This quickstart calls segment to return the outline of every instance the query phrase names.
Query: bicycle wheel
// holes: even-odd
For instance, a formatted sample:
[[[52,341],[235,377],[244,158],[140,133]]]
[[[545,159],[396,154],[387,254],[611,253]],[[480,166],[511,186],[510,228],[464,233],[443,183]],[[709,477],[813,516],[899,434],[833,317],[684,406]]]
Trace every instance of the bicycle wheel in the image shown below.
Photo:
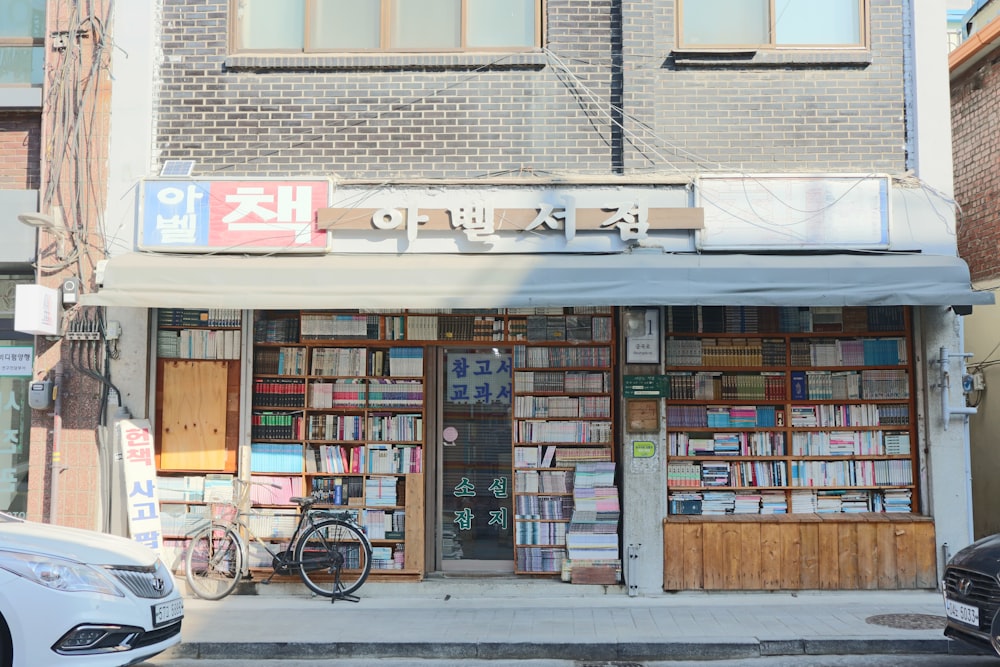
[[[365,535],[357,528],[340,520],[329,519],[318,523],[302,535],[296,546],[295,560],[299,563],[300,575],[305,585],[318,595],[330,597],[349,594],[357,590],[365,581],[371,569],[371,547]]]
[[[232,592],[241,580],[243,571],[243,553],[241,537],[228,525],[214,524],[199,532],[193,537],[189,545],[185,561],[185,579],[191,591],[200,598],[211,600],[219,600]]]

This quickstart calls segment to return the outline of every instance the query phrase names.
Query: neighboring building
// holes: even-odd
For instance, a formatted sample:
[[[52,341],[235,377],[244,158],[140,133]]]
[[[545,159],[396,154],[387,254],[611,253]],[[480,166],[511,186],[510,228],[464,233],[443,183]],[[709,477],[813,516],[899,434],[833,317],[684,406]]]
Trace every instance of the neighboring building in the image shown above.
[[[957,47],[965,39],[967,27],[966,17],[974,3],[970,0],[948,0],[947,5],[947,30],[949,47],[949,51]]]
[[[997,135],[996,119],[1000,112],[1000,79],[995,63],[1000,51],[1000,20],[997,16],[1000,2],[978,2],[964,20],[972,29],[962,45],[950,54],[952,124],[956,199],[961,211],[957,232],[960,254],[968,262],[974,283],[980,289],[995,290],[1000,283],[1000,253],[997,246],[1000,208],[996,195],[1000,182],[1000,168],[995,157],[1000,141]],[[994,478],[1000,462],[994,435],[1000,422],[997,396],[989,394],[989,387],[1000,383],[996,368],[998,341],[997,328],[1000,311],[995,307],[980,308],[964,322],[968,351],[973,354],[968,363],[975,390],[969,394],[970,404],[977,406],[978,413],[970,419],[973,507],[975,535],[980,537],[1000,531],[1000,520],[994,510],[1000,499],[1000,487]]]
[[[175,550],[227,475],[263,477],[279,490],[252,500],[276,518],[265,528],[280,534],[290,494],[317,491],[357,511],[377,540],[380,575],[418,578],[434,571],[560,573],[566,534],[620,511],[619,544],[579,547],[569,577],[602,582],[621,560],[630,592],[643,595],[681,588],[935,588],[944,553],[970,541],[960,373],[961,315],[993,298],[973,291],[956,249],[947,119],[943,4],[923,0],[791,1],[778,20],[769,5],[716,0],[433,2],[270,2],[161,0],[155,3],[117,3],[107,26],[129,26],[115,34],[107,204],[101,219],[108,258],[84,290],[82,315],[100,307],[115,396],[136,417],[120,429],[126,478],[109,518],[128,518],[138,539]],[[570,493],[576,460],[614,458],[615,475],[596,484],[604,491]],[[738,518],[712,517],[712,502],[744,511]],[[156,439],[155,461],[142,468],[149,433]],[[146,503],[155,473],[161,505]],[[761,515],[779,506],[789,513],[779,521]],[[363,450],[367,470],[352,469]]]

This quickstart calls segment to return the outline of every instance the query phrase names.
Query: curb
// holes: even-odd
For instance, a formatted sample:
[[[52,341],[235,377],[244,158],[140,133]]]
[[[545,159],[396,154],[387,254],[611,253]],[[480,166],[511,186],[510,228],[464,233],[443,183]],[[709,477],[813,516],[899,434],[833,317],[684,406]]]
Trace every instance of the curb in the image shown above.
[[[749,640],[743,641],[591,643],[443,642],[205,642],[183,643],[165,652],[164,656],[180,659],[229,660],[348,658],[396,658],[505,660],[538,659],[585,661],[622,661],[755,659],[765,657],[815,655],[876,655],[957,654],[952,641],[943,637],[939,639],[890,640],[884,639],[792,640]]]

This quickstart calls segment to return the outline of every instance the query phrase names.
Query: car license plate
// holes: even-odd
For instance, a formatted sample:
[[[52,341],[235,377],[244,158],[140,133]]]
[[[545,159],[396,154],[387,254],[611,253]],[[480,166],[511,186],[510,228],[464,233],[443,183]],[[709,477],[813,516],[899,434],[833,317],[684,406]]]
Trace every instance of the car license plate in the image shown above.
[[[945,599],[945,608],[947,616],[961,622],[978,628],[979,624],[979,611],[978,607],[968,605],[946,598]]]
[[[152,613],[154,628],[175,620],[183,616],[183,598],[176,599],[160,603],[152,606]]]

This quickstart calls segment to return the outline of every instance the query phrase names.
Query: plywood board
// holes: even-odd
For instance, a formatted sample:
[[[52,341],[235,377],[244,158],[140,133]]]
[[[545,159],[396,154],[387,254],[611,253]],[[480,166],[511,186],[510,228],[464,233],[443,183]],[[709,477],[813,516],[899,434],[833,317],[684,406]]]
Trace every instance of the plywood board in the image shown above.
[[[160,367],[162,392],[159,431],[159,469],[164,470],[219,471],[227,468],[227,404],[229,363],[225,361],[187,360],[168,360]]]

